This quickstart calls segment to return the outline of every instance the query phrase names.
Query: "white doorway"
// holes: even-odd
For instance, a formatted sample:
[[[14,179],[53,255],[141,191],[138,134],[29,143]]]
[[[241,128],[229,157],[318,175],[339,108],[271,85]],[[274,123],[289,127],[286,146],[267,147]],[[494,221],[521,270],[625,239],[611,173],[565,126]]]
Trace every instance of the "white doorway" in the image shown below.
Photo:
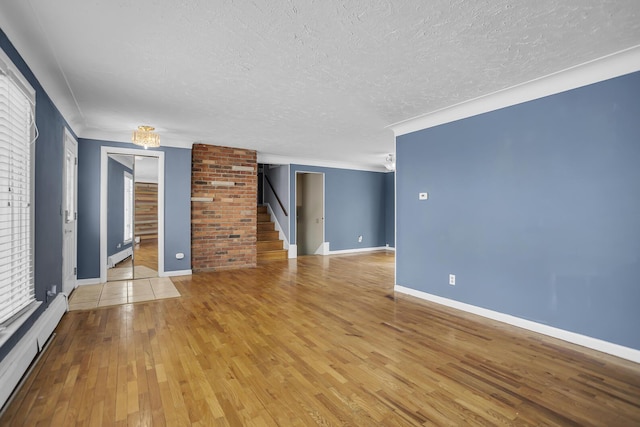
[[[62,291],[68,295],[76,287],[77,281],[77,203],[77,141],[65,127],[64,134],[64,159],[62,183],[63,195],[63,255],[62,278]]]
[[[304,255],[325,254],[324,233],[324,173],[296,172],[296,239],[298,255]]]

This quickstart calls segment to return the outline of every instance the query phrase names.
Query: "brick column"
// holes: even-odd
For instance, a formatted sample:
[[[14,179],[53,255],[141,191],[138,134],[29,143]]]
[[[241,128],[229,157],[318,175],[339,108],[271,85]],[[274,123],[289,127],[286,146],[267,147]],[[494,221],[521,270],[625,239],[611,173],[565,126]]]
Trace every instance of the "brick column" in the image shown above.
[[[191,254],[193,271],[211,271],[251,267],[256,267],[257,156],[255,151],[242,149],[201,144],[194,144],[192,150],[191,203]]]

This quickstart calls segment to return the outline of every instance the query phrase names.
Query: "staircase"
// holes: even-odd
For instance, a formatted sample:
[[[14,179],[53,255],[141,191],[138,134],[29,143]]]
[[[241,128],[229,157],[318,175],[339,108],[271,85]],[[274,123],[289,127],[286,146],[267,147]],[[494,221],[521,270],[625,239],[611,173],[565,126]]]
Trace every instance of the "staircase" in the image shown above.
[[[279,238],[279,232],[275,230],[275,224],[272,222],[266,206],[258,206],[257,213],[257,261],[262,262],[276,260],[284,260],[288,259],[288,251],[283,248],[283,242]]]

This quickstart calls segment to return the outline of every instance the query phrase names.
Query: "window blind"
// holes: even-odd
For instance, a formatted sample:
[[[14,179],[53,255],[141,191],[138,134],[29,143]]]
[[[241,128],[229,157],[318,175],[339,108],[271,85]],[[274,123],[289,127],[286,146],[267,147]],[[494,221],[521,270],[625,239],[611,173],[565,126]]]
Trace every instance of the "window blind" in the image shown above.
[[[32,181],[32,158],[31,151],[35,133],[34,113],[35,103],[32,93],[25,89],[25,85],[7,66],[6,61],[0,61],[0,325],[8,322],[35,300],[34,291],[32,244],[32,209],[31,205]]]

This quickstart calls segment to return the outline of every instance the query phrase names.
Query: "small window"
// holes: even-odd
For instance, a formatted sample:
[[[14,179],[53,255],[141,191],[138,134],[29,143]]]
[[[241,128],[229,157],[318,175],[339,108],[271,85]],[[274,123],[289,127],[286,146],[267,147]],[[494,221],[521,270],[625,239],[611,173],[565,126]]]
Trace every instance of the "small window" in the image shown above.
[[[133,179],[131,174],[127,172],[124,172],[124,242],[127,243],[133,240]]]

